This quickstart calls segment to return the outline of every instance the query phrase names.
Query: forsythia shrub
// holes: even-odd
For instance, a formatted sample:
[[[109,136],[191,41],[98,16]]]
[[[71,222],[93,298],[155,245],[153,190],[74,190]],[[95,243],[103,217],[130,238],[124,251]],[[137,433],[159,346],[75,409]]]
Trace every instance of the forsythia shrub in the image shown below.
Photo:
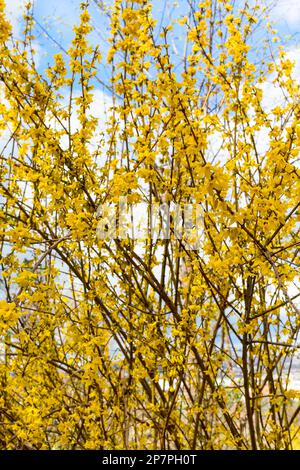
[[[69,50],[56,54],[46,72],[38,69],[32,54],[34,23],[30,2],[24,17],[25,27],[23,39],[15,39],[5,15],[5,3],[0,0],[0,122],[1,140],[0,219],[1,261],[0,342],[0,448],[7,449],[292,449],[297,443],[299,392],[289,388],[289,378],[298,348],[299,316],[300,126],[299,84],[293,79],[293,65],[281,47],[275,61],[267,43],[261,58],[253,40],[255,28],[263,28],[263,11],[245,1],[205,0],[189,8],[188,14],[158,31],[150,0],[115,0],[110,10],[110,48],[107,56],[90,38],[93,30],[88,3],[81,4],[81,15]],[[200,211],[199,224],[192,224],[181,236],[175,236],[174,217],[170,219],[170,236],[154,237],[149,228],[150,212],[145,210],[146,228],[144,235],[99,237],[100,206],[116,204],[125,197],[133,215],[136,204],[197,207]],[[110,107],[101,118],[94,116],[100,62],[110,71]],[[264,91],[270,81],[283,97],[275,106],[265,104]],[[180,60],[173,48],[173,36],[181,35],[186,45]],[[188,239],[201,227],[196,249]],[[158,232],[163,230],[163,218],[158,216]]]

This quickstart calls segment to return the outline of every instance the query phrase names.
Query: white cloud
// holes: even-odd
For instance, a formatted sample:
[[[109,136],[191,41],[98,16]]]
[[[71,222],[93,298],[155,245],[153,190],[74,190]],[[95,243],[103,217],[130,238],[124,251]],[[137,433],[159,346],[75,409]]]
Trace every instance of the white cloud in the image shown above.
[[[300,4],[299,0],[278,0],[275,5],[275,7],[270,11],[274,19],[281,22],[286,22],[290,27],[295,26],[299,23],[300,19]],[[266,2],[267,4],[270,2]]]
[[[11,23],[13,28],[14,34],[18,34],[20,31],[20,20],[22,16],[24,9],[25,4],[26,6],[26,0],[6,0],[6,11],[7,17]]]
[[[294,64],[293,77],[294,79],[299,81],[300,79],[300,47],[294,47],[287,50],[287,56],[295,65]],[[300,7],[300,2],[299,4],[299,9]]]
[[[264,83],[259,86],[263,90],[263,95],[262,106],[266,111],[270,111],[277,106],[283,105],[285,100],[284,92],[278,84],[273,82],[275,78],[275,73],[272,73]],[[294,65],[292,74],[292,78],[296,81],[300,81],[300,47],[294,47],[286,50],[286,58],[290,60]],[[276,62],[277,66],[279,65],[279,58]]]
[[[112,97],[99,89],[95,89],[93,92],[93,100],[89,108],[89,115],[98,119],[98,126],[94,138],[91,139],[89,146],[92,152],[98,145],[102,133],[105,133],[106,126],[106,122],[109,116],[113,103]],[[81,129],[81,124],[79,121],[76,111],[79,107],[73,102],[71,118],[71,135]],[[61,127],[55,118],[49,116],[48,124],[57,130],[61,130]],[[67,149],[69,145],[69,136],[64,134],[61,138],[61,145],[63,149]],[[69,91],[67,88],[65,98],[62,104],[67,107],[69,102]],[[81,94],[75,93],[72,99],[78,98]],[[67,120],[63,123],[67,126]]]

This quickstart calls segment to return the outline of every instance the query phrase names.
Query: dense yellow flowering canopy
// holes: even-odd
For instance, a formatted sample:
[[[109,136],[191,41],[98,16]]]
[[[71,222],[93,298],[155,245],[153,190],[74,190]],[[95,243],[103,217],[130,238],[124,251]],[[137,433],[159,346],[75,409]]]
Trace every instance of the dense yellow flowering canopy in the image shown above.
[[[280,47],[276,60],[268,43],[264,50],[264,62],[257,59],[252,33],[264,16],[261,10],[245,1],[205,0],[197,4],[192,1],[186,16],[160,30],[152,14],[151,0],[115,0],[110,15],[110,48],[107,58],[101,45],[88,40],[93,29],[88,4],[84,3],[69,51],[55,55],[48,69],[42,73],[35,64],[32,49],[34,22],[29,1],[24,19],[26,25],[22,39],[15,39],[5,15],[5,2],[0,0],[0,124],[1,142],[0,199],[1,286],[0,301],[0,449],[293,449],[299,424],[299,392],[291,386],[292,367],[298,350],[299,317],[300,127],[300,87],[293,79],[293,65]],[[149,207],[162,204],[169,208],[188,205],[201,211],[199,219],[188,229],[183,219],[182,237],[176,236],[174,217],[170,217],[169,236],[152,236]],[[117,204],[125,197],[129,208],[129,230],[126,236],[98,237],[102,214],[97,208]],[[99,118],[93,114],[97,101],[98,70],[101,60],[111,73],[109,107]],[[136,206],[143,203],[146,225],[144,236],[134,236],[132,220]],[[282,97],[279,104],[266,105],[263,98],[266,83],[272,82]],[[178,59],[172,36],[179,31],[185,44],[183,55]],[[158,215],[158,233],[163,231],[163,218]]]

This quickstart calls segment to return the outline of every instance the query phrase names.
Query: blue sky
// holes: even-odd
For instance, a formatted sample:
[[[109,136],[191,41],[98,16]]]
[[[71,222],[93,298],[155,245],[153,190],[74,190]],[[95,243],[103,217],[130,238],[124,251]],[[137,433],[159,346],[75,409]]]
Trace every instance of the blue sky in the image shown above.
[[[34,0],[34,17],[36,21],[35,31],[38,61],[40,71],[44,70],[52,61],[52,55],[62,50],[58,47],[60,45],[67,50],[74,35],[72,29],[75,24],[78,23],[80,12],[80,0]],[[109,28],[109,20],[100,10],[96,5],[94,0],[90,0],[90,10],[92,18],[92,24],[95,29],[90,38],[92,42],[100,44],[102,54],[105,56],[108,50],[107,40]],[[186,0],[182,0],[178,2],[166,0],[154,0],[152,3],[155,17],[159,19],[158,24],[168,23],[168,18],[173,15],[177,17],[185,13],[185,8]],[[8,14],[13,24],[15,35],[19,36],[22,30],[22,8],[27,0],[6,0]],[[100,68],[99,73],[104,82],[109,82],[109,71],[103,64]],[[105,0],[106,5],[111,5],[114,0]]]
[[[81,0],[34,0],[34,16],[37,22],[35,28],[38,64],[41,72],[52,62],[52,56],[60,50],[58,43],[67,50],[73,37],[72,26],[78,22]],[[260,5],[264,3],[268,6],[274,5],[270,14],[270,20],[275,22],[279,37],[283,41],[291,59],[296,61],[296,78],[300,80],[300,0],[257,0]],[[158,21],[159,25],[169,22],[170,17],[177,18],[184,15],[187,11],[187,0],[152,0],[154,16]],[[95,5],[98,0],[90,0],[92,19],[92,23],[95,29],[91,40],[100,44],[104,56],[107,52],[108,20]],[[22,5],[26,4],[26,0],[6,0],[7,8],[17,36],[21,32]],[[109,84],[109,69],[104,65],[100,66],[98,77]],[[180,49],[183,43],[180,39],[175,37],[175,46]],[[113,0],[106,0],[105,3],[109,5],[113,3]],[[244,0],[237,0],[238,5]],[[256,0],[248,0],[251,4]]]
[[[72,27],[78,19],[81,0],[34,0],[34,15],[37,20],[51,35],[54,39],[65,46],[67,46],[72,38]],[[292,42],[299,42],[300,24],[300,0],[259,0],[260,5],[264,3],[269,6],[275,5],[271,13],[271,19],[276,21],[279,34],[283,39],[288,35],[292,35]],[[186,8],[187,0],[152,0],[154,16],[160,20],[164,13],[164,21],[168,20],[168,16],[173,12],[173,16],[179,16],[187,12]],[[96,0],[90,0],[91,10],[97,38],[101,43],[101,36],[105,36],[105,31],[107,27],[107,22],[104,16],[99,14],[99,10],[95,6]],[[21,10],[20,6],[25,4],[27,0],[6,0],[7,5],[7,9],[11,14],[16,30],[20,28],[18,25],[18,21],[21,16]],[[44,32],[36,25],[36,34],[39,42],[42,47],[44,56],[59,48],[50,39],[46,39]],[[106,5],[112,4],[114,0],[105,0]],[[250,0],[249,3],[254,3],[256,0]]]

